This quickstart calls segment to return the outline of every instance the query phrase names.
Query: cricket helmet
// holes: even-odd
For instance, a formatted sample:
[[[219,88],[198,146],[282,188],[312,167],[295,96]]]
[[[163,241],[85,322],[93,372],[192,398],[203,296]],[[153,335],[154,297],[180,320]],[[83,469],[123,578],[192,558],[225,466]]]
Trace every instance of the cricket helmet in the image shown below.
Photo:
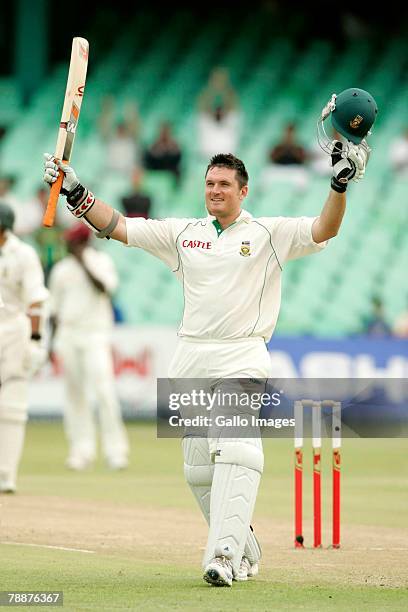
[[[367,136],[376,118],[378,111],[377,105],[371,94],[364,90],[356,88],[350,88],[342,92],[336,97],[335,108],[331,113],[331,121],[334,128],[346,138],[355,144],[360,144],[363,138]]]
[[[343,91],[339,94],[333,94],[330,100],[322,110],[321,117],[318,122],[318,141],[320,145],[326,152],[331,153],[333,148],[329,138],[326,133],[323,123],[330,114],[333,128],[347,140],[356,145],[362,145],[368,148],[365,138],[371,134],[371,129],[375,121],[378,111],[377,105],[372,95],[367,91],[357,88],[350,88]]]
[[[15,219],[15,214],[13,210],[10,205],[9,205],[4,202],[0,202],[0,230],[12,230],[14,225]]]

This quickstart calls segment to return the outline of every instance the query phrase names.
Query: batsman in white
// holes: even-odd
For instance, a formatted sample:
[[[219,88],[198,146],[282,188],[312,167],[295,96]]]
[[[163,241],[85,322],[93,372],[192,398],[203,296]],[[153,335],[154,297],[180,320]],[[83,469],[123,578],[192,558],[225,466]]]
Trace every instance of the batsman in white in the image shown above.
[[[28,405],[28,385],[30,377],[38,371],[48,358],[43,333],[45,318],[45,308],[48,297],[48,291],[45,286],[42,267],[38,256],[33,248],[16,237],[12,232],[15,219],[14,211],[8,204],[0,203],[0,292],[4,304],[0,311],[0,493],[12,493],[16,491],[18,468],[23,448]]]
[[[330,191],[319,216],[310,218],[267,217],[255,218],[241,207],[248,193],[248,175],[243,162],[231,154],[218,154],[211,159],[205,174],[205,203],[208,215],[202,218],[150,220],[124,217],[82,186],[72,168],[55,163],[51,155],[46,154],[44,181],[53,184],[60,166],[65,174],[63,185],[69,208],[76,218],[80,218],[102,238],[109,236],[129,246],[141,248],[164,261],[183,285],[185,308],[178,333],[179,342],[169,370],[170,379],[200,378],[217,379],[268,378],[271,374],[271,365],[266,346],[276,325],[280,304],[282,269],[286,261],[320,251],[338,232],[345,210],[348,181],[362,179],[369,151],[365,144],[351,144],[343,150],[340,142],[327,143],[333,169]],[[257,573],[261,550],[250,525],[264,462],[262,443],[260,438],[212,438],[186,437],[183,441],[185,476],[209,525],[208,540],[203,562],[205,580],[214,586],[231,586],[233,580],[244,580]],[[365,128],[368,123],[364,99],[358,110],[347,108],[344,133],[351,120],[360,130],[362,120]],[[344,112],[344,106],[340,104],[338,110]]]
[[[128,441],[120,410],[120,406],[115,389],[111,345],[111,334],[113,326],[113,314],[111,296],[118,284],[117,274],[112,260],[107,253],[96,250],[91,243],[91,230],[79,221],[63,233],[69,254],[53,266],[49,281],[55,337],[55,348],[63,363],[64,377],[66,392],[66,405],[64,413],[64,426],[70,450],[65,465],[72,470],[84,470],[95,460],[97,448],[96,423],[93,407],[96,400],[101,436],[102,449],[107,465],[112,469],[125,469],[128,463]]]

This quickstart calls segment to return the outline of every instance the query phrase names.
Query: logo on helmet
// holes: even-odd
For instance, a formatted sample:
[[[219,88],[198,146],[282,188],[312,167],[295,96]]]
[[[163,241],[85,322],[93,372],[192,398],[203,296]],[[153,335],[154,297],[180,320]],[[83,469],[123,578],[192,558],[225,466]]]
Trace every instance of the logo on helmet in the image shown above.
[[[349,122],[349,124],[352,129],[357,129],[362,122],[363,121],[363,117],[361,115],[357,115],[356,117]]]

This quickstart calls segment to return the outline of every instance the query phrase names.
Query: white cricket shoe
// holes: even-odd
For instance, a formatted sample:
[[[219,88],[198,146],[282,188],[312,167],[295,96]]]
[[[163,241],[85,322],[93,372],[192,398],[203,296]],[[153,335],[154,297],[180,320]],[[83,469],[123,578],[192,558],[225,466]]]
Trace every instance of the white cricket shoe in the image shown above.
[[[206,582],[215,586],[232,586],[233,577],[232,562],[222,555],[221,557],[215,557],[207,566],[203,577]]]
[[[126,457],[114,457],[116,458],[111,458],[107,459],[107,464],[109,468],[109,469],[118,471],[127,469],[128,467],[128,461]]]
[[[243,556],[237,574],[234,578],[234,580],[239,581],[247,581],[248,577],[252,577],[257,575],[259,571],[258,563],[251,564],[247,557]]]
[[[12,494],[16,492],[16,487],[15,483],[10,481],[0,480],[0,494]]]
[[[12,478],[12,477],[9,472],[0,471],[0,495],[1,493],[8,494],[15,493],[16,491],[16,487],[15,478]]]
[[[92,465],[92,460],[81,456],[70,455],[65,462],[65,466],[69,469],[76,471],[83,471]]]

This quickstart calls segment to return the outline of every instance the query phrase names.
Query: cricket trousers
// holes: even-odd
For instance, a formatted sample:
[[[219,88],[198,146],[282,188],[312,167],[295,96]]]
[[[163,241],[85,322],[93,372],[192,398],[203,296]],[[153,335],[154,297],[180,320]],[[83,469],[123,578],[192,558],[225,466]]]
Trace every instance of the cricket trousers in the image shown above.
[[[113,362],[109,335],[105,333],[91,332],[85,335],[72,333],[70,329],[60,329],[56,342],[56,350],[63,364],[66,399],[64,418],[64,425],[70,449],[70,455],[91,461],[95,458],[97,442],[97,429],[96,416],[98,418],[103,453],[107,461],[113,463],[128,455],[128,442],[114,383]],[[97,409],[95,414],[94,408],[95,404]]]
[[[25,313],[0,320],[0,491],[14,491],[16,487],[17,474],[23,448],[28,405],[28,382],[30,323]]]
[[[251,521],[263,467],[263,452],[261,436],[258,428],[243,432],[226,433],[225,427],[212,427],[205,433],[186,430],[183,440],[184,472],[187,481],[209,526],[207,544],[203,559],[203,568],[216,556],[224,556],[231,560],[235,576],[244,554],[252,564],[258,562],[261,554],[259,545],[250,528]],[[173,390],[188,391],[192,383],[191,379],[206,379],[202,385],[213,393],[233,392],[238,388],[251,393],[265,390],[265,382],[272,372],[269,354],[262,338],[241,339],[230,341],[197,341],[181,338],[169,368],[168,376]],[[248,416],[250,409],[237,406],[228,406],[228,416],[239,414]],[[217,405],[213,411],[213,416],[222,414],[226,407]],[[187,416],[194,416],[194,408],[186,407]]]

